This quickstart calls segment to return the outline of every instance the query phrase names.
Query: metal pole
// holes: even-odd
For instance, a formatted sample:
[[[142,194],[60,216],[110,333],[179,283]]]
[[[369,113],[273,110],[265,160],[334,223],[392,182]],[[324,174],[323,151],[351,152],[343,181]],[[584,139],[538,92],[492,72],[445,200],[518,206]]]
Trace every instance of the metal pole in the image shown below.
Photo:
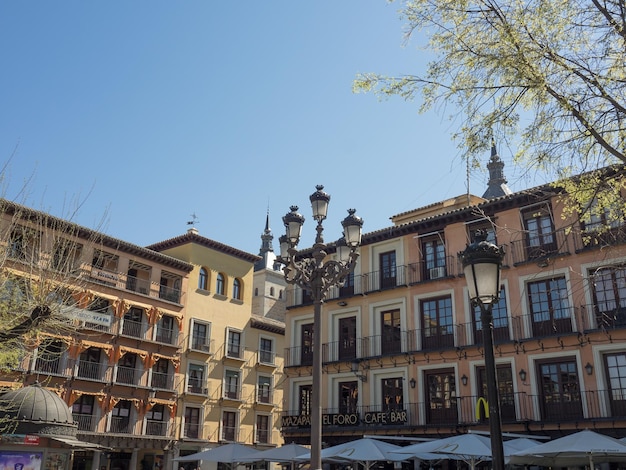
[[[486,304],[479,302],[481,313],[481,317],[485,355],[485,361],[487,388],[487,398],[489,406],[489,414],[490,436],[492,452],[492,466],[493,470],[504,470],[504,456],[501,426],[500,405],[497,380],[497,373],[493,345],[493,324],[492,303]]]
[[[314,292],[313,345],[313,360],[311,410],[311,451],[310,470],[316,470],[321,469],[322,425],[322,402],[321,398],[322,392],[322,362],[321,339],[321,314],[322,300],[319,295],[319,292]]]

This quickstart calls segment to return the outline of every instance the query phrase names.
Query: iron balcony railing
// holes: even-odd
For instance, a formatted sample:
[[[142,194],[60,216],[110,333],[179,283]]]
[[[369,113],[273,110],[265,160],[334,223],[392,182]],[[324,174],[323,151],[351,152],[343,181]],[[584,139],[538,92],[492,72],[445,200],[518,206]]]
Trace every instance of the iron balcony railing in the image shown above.
[[[483,331],[473,322],[450,325],[439,325],[413,330],[393,330],[384,334],[365,337],[348,337],[322,344],[322,359],[324,363],[342,362],[426,351],[444,350],[461,347],[479,346],[483,345]],[[538,339],[569,334],[582,334],[592,330],[609,330],[626,327],[626,308],[618,308],[611,310],[599,311],[597,306],[564,307],[557,311],[538,312],[514,317],[501,318],[494,322],[494,343],[521,342],[531,339]],[[285,367],[312,366],[313,352],[312,345],[290,347],[285,349]]]
[[[573,250],[571,249],[572,241],[568,235],[566,229],[558,229],[558,230],[531,238],[526,237],[521,240],[512,241],[509,243],[513,264],[517,265],[529,262],[535,262],[540,263],[554,256],[559,256],[572,254]]]
[[[74,413],[72,414],[74,422],[78,425],[78,431],[87,432],[95,432],[96,430],[97,420],[95,416],[87,414],[78,414]]]
[[[168,421],[148,420],[147,419],[146,424],[145,434],[152,436],[168,436]]]

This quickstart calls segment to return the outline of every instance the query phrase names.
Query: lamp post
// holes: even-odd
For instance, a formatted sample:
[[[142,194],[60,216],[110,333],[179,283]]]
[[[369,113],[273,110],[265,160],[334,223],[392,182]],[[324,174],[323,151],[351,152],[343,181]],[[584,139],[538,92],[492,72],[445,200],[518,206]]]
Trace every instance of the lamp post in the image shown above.
[[[462,263],[472,305],[480,307],[484,347],[487,390],[487,398],[489,406],[489,420],[492,455],[492,465],[494,470],[504,470],[504,457],[501,427],[500,405],[498,392],[497,377],[493,344],[493,304],[498,301],[500,290],[500,271],[504,254],[503,248],[486,241],[487,235],[485,231],[476,231],[475,236],[475,241],[458,255]]]
[[[316,192],[310,196],[313,218],[317,223],[317,234],[310,256],[297,256],[297,246],[305,218],[297,212],[298,206],[291,206],[290,211],[283,218],[286,234],[280,237],[280,261],[285,265],[283,269],[286,282],[300,287],[311,292],[314,307],[312,392],[310,416],[311,422],[311,455],[310,468],[314,470],[321,469],[322,416],[321,396],[322,392],[321,307],[331,287],[340,287],[353,269],[358,257],[357,250],[361,242],[363,220],[355,214],[355,209],[348,209],[349,215],[342,221],[343,236],[336,244],[337,260],[327,260],[328,248],[323,239],[323,221],[326,217],[330,195],[323,191],[323,185],[316,185]]]

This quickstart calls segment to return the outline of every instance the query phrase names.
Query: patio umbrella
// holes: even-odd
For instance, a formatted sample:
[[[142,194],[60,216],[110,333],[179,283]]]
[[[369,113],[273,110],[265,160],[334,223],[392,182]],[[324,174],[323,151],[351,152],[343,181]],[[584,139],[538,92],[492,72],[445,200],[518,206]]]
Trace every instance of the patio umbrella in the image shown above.
[[[368,470],[374,463],[379,461],[400,460],[405,458],[391,455],[391,451],[401,449],[401,447],[396,445],[370,438],[363,438],[348,442],[321,450],[321,457],[323,461],[350,462],[354,462],[362,464]],[[301,456],[302,461],[310,459],[310,452]]]
[[[231,466],[244,462],[242,459],[254,453],[259,452],[255,449],[238,443],[230,443],[232,444],[227,444],[200,452],[181,457],[175,458],[174,461],[183,462],[200,460],[210,462],[218,462],[231,464]]]
[[[310,454],[310,449],[306,447],[293,443],[271,449],[263,451],[258,451],[248,455],[241,461],[246,462],[253,462],[260,461],[284,463],[290,463],[292,468],[301,460],[298,458],[306,454]]]
[[[423,442],[400,448],[399,450],[393,451],[394,455],[402,454],[424,460],[428,460],[426,457],[433,454],[439,455],[440,458],[446,458],[463,461],[469,465],[472,470],[480,463],[484,461],[491,460],[491,442],[489,436],[467,433],[431,441]]]
[[[589,430],[585,430],[511,454],[509,461],[510,464],[528,465],[555,466],[559,467],[588,465],[592,470],[595,462],[626,462],[626,445],[617,439]]]

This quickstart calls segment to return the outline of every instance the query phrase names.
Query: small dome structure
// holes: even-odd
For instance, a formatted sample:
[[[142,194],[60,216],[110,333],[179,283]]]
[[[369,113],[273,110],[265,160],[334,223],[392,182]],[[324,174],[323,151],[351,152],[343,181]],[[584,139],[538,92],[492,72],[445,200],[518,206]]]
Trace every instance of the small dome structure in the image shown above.
[[[23,434],[29,434],[75,436],[77,432],[77,425],[74,423],[70,407],[61,398],[51,391],[46,389],[39,384],[35,384],[15,390],[10,391],[0,395],[0,421],[8,418],[17,423],[16,428],[12,433]]]

